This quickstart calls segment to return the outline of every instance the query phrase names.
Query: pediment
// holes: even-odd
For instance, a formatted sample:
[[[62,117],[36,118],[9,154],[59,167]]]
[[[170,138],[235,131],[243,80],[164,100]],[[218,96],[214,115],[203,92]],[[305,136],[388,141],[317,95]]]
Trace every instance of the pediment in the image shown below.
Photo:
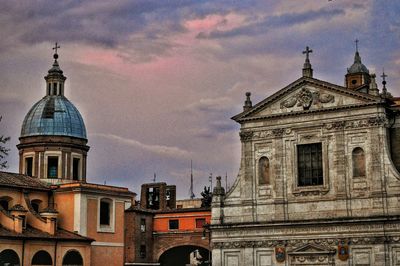
[[[311,78],[302,77],[254,106],[249,110],[242,113],[232,118],[236,121],[258,118],[270,116],[301,113],[304,112],[321,111],[352,106],[359,106],[378,103],[380,98],[366,93],[354,91],[337,85]]]
[[[288,253],[288,254],[293,255],[298,255],[317,254],[329,254],[333,252],[335,252],[335,250],[327,248],[327,247],[317,245],[313,244],[306,244],[306,245],[299,247],[289,252]]]

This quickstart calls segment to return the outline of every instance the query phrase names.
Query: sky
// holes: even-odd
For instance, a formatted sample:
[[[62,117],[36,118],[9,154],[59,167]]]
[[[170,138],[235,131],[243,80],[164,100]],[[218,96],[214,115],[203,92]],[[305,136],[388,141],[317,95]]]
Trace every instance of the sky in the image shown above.
[[[400,1],[396,0],[258,0],[239,1],[217,0],[116,0],[14,1],[0,0],[0,117],[0,134],[12,137],[7,145],[11,150],[7,159],[9,163],[7,171],[18,172],[18,152],[16,148],[23,119],[31,107],[45,95],[45,76],[51,67],[54,42],[60,43],[59,63],[66,77],[65,95],[79,110],[85,122],[89,144],[87,182],[124,186],[139,194],[141,183],[151,183],[155,172],[157,181],[177,185],[178,198],[189,198],[191,163],[193,160],[194,193],[198,198],[204,186],[209,184],[210,173],[228,177],[228,186],[233,184],[239,169],[241,149],[239,134],[240,125],[229,118],[242,111],[246,91],[251,92],[253,105],[301,77],[305,56],[301,53],[307,45],[314,51],[310,56],[315,78],[342,85],[347,68],[353,63],[356,38],[363,62],[371,72],[377,74],[380,89],[382,68],[387,75],[387,88],[394,96],[400,96]]]

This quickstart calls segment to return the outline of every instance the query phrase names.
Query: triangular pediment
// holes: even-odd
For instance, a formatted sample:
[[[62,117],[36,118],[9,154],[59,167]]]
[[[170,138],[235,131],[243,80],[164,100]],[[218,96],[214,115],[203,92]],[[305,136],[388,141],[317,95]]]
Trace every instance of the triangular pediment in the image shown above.
[[[315,79],[314,78],[302,77],[254,106],[249,110],[243,112],[232,118],[236,121],[240,121],[280,115],[301,113],[305,112],[322,111],[340,108],[345,108],[375,104],[380,102],[380,97],[375,96],[365,93],[351,90],[344,87]]]
[[[303,254],[301,255],[310,254],[328,254],[334,252],[334,250],[326,247],[313,244],[306,244],[306,245],[299,247],[289,252],[288,253],[292,255],[298,255]]]

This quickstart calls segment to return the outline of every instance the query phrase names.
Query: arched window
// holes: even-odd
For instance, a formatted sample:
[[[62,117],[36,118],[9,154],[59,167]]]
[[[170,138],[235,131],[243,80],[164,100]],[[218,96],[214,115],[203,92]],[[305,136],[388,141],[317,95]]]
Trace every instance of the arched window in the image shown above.
[[[35,199],[36,200],[32,200],[31,203],[32,208],[34,209],[36,213],[39,213],[40,207],[40,206],[42,202],[41,200]]]
[[[32,259],[32,266],[39,265],[50,265],[50,266],[54,263],[52,263],[52,259],[49,253],[45,251],[41,250],[41,251],[36,252]]]
[[[259,184],[270,184],[270,163],[268,158],[264,156],[259,159],[258,166],[258,174]]]
[[[359,147],[358,147],[354,149],[352,153],[353,171],[353,177],[364,177],[366,174],[366,168],[365,155],[363,149]]]
[[[78,251],[74,250],[69,250],[65,255],[63,259],[62,264],[64,266],[83,266],[83,260],[81,255]]]
[[[100,202],[100,226],[110,226],[111,224],[111,214],[112,208],[111,210],[112,205],[112,201],[109,199],[101,199]]]
[[[0,252],[0,265],[14,266],[18,266],[20,265],[20,261],[17,253],[13,250],[9,249],[6,249]]]

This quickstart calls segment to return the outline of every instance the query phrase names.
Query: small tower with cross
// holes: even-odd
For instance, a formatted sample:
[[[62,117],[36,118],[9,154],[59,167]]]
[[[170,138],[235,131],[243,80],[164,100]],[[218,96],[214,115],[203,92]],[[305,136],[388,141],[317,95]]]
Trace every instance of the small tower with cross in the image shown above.
[[[369,93],[369,86],[371,81],[371,77],[368,69],[361,61],[361,57],[359,53],[359,41],[357,38],[355,41],[355,50],[354,63],[347,69],[347,73],[345,77],[345,86],[350,89],[359,91],[367,93]]]
[[[306,54],[306,57],[302,72],[303,73],[303,77],[308,77],[312,78],[313,76],[313,71],[309,58],[309,54],[313,52],[307,45],[306,50],[301,53]]]
[[[61,48],[57,42],[56,42],[54,47],[52,48],[54,51],[54,56],[53,54],[54,62],[52,68],[48,71],[48,75],[46,77],[45,75],[46,85],[46,94],[47,96],[52,95],[59,95],[63,96],[64,94],[64,85],[66,78],[63,74],[63,72],[60,68],[57,60],[59,56],[58,55],[58,49]]]

